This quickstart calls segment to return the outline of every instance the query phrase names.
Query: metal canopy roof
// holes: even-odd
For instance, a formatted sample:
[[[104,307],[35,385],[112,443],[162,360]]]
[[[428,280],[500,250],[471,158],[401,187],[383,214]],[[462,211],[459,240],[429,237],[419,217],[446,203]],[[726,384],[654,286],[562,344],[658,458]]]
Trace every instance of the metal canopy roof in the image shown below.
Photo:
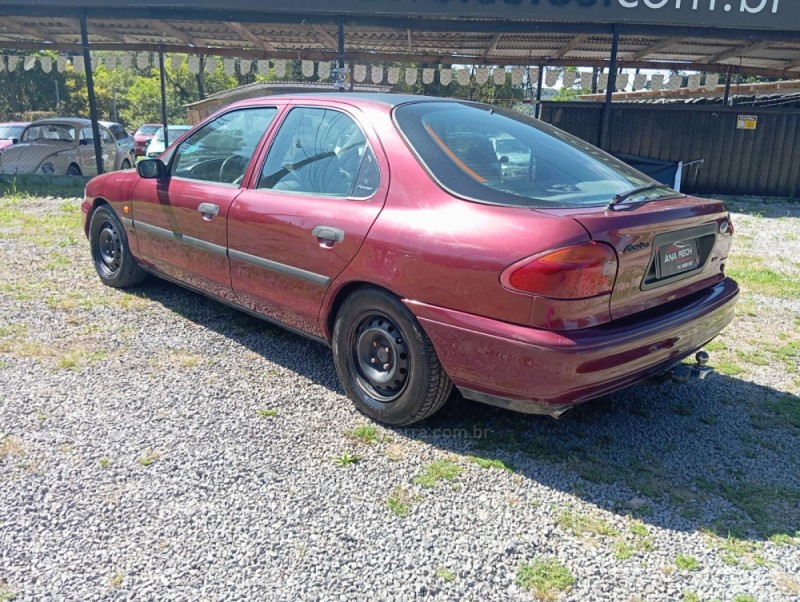
[[[711,72],[729,71],[778,77],[796,77],[800,71],[800,3],[773,0],[582,0],[581,6],[556,8],[551,0],[300,0],[290,10],[272,0],[230,0],[226,2],[145,0],[135,8],[113,6],[94,0],[38,0],[25,5],[0,0],[0,47],[28,50],[50,49],[63,52],[81,52],[80,17],[87,16],[90,45],[95,50],[146,50],[254,58],[333,60],[337,59],[337,25],[344,21],[345,59],[366,62],[386,61],[443,64],[537,65],[600,67],[608,66],[613,29],[619,33],[619,67],[697,70]]]

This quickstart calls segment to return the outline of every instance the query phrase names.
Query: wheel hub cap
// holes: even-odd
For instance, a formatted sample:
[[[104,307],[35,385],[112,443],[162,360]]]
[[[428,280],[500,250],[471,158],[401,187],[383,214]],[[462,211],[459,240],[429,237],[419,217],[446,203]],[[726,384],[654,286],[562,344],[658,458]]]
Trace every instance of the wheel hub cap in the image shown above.
[[[385,403],[395,400],[404,390],[408,380],[408,369],[409,363],[408,350],[400,329],[388,318],[381,316],[372,316],[363,321],[356,333],[354,355],[359,383],[369,395]]]

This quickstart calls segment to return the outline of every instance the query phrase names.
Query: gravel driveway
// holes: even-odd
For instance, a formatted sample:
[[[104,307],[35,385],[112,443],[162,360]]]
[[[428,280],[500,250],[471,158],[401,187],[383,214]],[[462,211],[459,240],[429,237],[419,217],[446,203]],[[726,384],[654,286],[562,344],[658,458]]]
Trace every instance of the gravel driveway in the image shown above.
[[[725,373],[701,385],[640,385],[580,408],[560,419],[520,415],[461,400],[415,428],[391,429],[373,425],[352,409],[337,382],[329,350],[178,287],[154,279],[130,292],[103,287],[95,276],[79,223],[79,199],[6,197],[0,203],[0,600],[383,600],[760,601],[800,600],[800,371],[800,298],[795,285],[800,274],[800,204],[733,202],[738,239],[731,269],[743,275],[742,313],[710,351]]]

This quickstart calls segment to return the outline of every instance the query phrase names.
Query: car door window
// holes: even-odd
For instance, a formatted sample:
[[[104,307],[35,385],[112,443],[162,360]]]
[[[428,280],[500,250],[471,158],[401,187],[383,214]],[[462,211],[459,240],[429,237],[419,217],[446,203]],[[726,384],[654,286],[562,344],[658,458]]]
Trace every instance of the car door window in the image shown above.
[[[301,107],[292,110],[281,125],[263,166],[258,188],[309,194],[345,197],[367,198],[377,190],[380,174],[375,157],[363,132],[351,117],[339,111],[319,108]]]
[[[277,112],[276,107],[255,107],[236,110],[221,115],[196,131],[179,145],[176,151],[170,168],[172,176],[196,180],[236,185],[240,183],[257,145]]]

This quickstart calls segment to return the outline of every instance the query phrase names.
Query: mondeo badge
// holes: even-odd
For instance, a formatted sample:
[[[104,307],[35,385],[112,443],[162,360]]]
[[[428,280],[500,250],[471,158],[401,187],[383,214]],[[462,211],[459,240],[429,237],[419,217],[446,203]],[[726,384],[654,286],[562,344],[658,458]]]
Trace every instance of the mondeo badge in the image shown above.
[[[650,244],[646,242],[640,242],[640,243],[628,245],[624,248],[623,253],[631,252],[645,249],[649,248]]]

